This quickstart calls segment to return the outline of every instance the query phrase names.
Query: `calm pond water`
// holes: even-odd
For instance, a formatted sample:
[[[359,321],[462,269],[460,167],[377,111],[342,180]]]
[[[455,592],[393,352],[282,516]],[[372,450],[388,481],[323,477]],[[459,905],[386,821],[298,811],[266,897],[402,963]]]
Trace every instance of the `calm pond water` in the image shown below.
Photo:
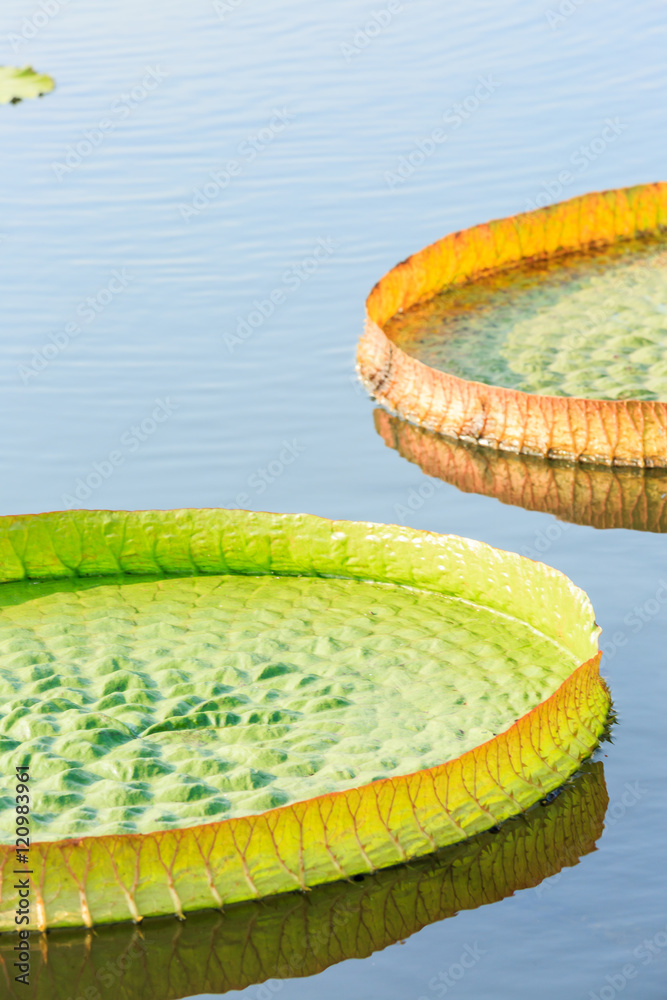
[[[51,4],[45,18],[35,0],[4,0],[1,16],[2,62],[32,65],[55,76],[58,88],[46,98],[0,109],[3,157],[0,222],[3,303],[0,347],[2,514],[54,510],[69,506],[120,508],[234,506],[393,522],[480,538],[503,548],[538,553],[589,592],[604,632],[603,670],[612,690],[618,722],[600,753],[611,802],[597,851],[541,886],[438,922],[363,960],[342,961],[318,976],[247,988],[248,997],[393,999],[584,997],[654,999],[665,997],[667,892],[665,777],[667,538],[655,533],[572,525],[445,484],[418,495],[426,476],[377,436],[371,401],[354,380],[354,347],[362,328],[364,298],[376,280],[398,260],[452,230],[590,190],[665,179],[664,4],[658,0],[578,0],[560,5],[523,0],[443,5],[432,0],[314,5],[301,0],[212,0]],[[442,978],[468,947],[481,957],[449,987]],[[113,473],[82,483],[119,451]],[[405,160],[422,143],[424,163],[407,171]],[[447,140],[429,141],[440,127]]]

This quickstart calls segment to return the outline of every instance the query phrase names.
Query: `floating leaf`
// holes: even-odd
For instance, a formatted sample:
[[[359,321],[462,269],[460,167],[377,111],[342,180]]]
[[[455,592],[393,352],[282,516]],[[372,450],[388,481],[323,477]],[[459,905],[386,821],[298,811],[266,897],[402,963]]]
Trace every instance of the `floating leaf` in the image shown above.
[[[585,195],[549,207],[484,224],[448,236],[403,261],[380,280],[367,299],[367,328],[357,351],[361,377],[377,401],[405,419],[440,434],[515,453],[593,463],[667,468],[667,367],[662,359],[667,338],[666,271],[667,184],[660,183]]]
[[[54,80],[47,75],[37,73],[30,67],[17,68],[17,67],[0,66],[0,104],[17,103],[22,100],[41,96],[52,91],[55,86]]]
[[[502,899],[521,889],[535,887],[593,850],[602,830],[608,799],[601,762],[588,764],[554,801],[536,806],[494,832],[484,833],[422,859],[352,881],[343,881],[316,888],[307,894],[286,893],[267,900],[228,907],[224,913],[209,911],[190,915],[184,923],[165,918],[144,921],[140,929],[127,923],[97,928],[94,933],[60,929],[42,937],[39,947],[32,948],[30,985],[16,984],[7,973],[8,1000],[63,1000],[90,995],[102,1000],[180,1000],[183,996],[226,993],[273,979],[311,976],[349,958],[363,958],[408,937],[432,923]],[[9,972],[15,959],[15,935],[0,935],[0,961]]]
[[[215,511],[75,512],[0,518],[0,650],[7,668],[0,763],[7,775],[29,763],[34,797],[30,859],[34,889],[33,921],[41,928],[106,922],[193,910],[303,888],[386,867],[463,840],[521,812],[563,783],[598,743],[610,700],[598,671],[597,628],[587,597],[554,569],[465,539],[366,523],[326,521],[312,516]],[[0,810],[2,881],[0,928],[13,926],[14,823],[8,803]]]

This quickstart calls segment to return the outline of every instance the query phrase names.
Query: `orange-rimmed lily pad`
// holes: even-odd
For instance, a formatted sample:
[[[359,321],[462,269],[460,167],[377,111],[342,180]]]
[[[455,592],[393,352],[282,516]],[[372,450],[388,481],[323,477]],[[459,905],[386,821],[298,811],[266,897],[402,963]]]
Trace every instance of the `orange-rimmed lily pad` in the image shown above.
[[[667,467],[667,184],[661,183],[591,194],[452,234],[401,262],[379,281],[367,299],[367,327],[358,349],[359,372],[366,385],[380,404],[407,420],[441,434],[512,452],[581,462],[652,467]]]
[[[563,521],[603,529],[619,528],[660,533],[667,532],[667,472],[663,469],[616,467],[548,460],[481,447],[477,444],[448,438],[412,424],[378,407],[374,412],[375,428],[387,446],[395,450],[405,459],[419,466],[426,475],[449,483],[463,492],[492,497],[504,503],[550,514]]]
[[[42,929],[185,912],[307,887],[403,862],[483,831],[529,807],[568,778],[598,743],[610,699],[598,672],[597,629],[588,598],[556,570],[469,540],[362,522],[333,522],[309,516],[206,510],[121,513],[90,510],[0,519],[0,640],[3,692],[0,753],[5,773],[28,764],[33,798],[30,860],[34,890],[32,925]],[[12,812],[5,801],[0,818],[5,874],[14,866]],[[14,927],[11,879],[4,878],[0,928]]]
[[[594,850],[602,831],[608,800],[601,761],[584,765],[582,770],[554,800],[536,806],[492,832],[487,832],[422,859],[355,880],[317,887],[309,893],[288,893],[258,902],[240,903],[221,912],[209,911],[190,915],[184,923],[165,918],[144,921],[140,927],[117,924],[89,930],[56,930],[33,943],[30,985],[15,984],[9,974],[15,957],[15,935],[0,935],[0,966],[5,974],[8,1000],[68,1000],[72,997],[96,996],[97,1000],[146,1000],[179,1000],[187,996],[240,990],[267,980],[311,976],[350,958],[364,958],[458,912],[493,903],[523,889],[534,887]]]

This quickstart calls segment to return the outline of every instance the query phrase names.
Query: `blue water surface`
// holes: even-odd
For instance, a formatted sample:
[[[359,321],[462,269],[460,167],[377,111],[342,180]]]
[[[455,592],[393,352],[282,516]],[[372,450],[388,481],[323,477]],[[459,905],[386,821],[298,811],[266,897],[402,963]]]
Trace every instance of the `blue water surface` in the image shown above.
[[[315,4],[300,0],[62,2],[44,19],[36,0],[3,0],[0,16],[0,62],[34,67],[55,77],[57,89],[45,98],[2,107],[0,413],[3,514],[81,507],[118,509],[235,506],[389,522],[469,536],[518,552],[543,538],[555,519],[442,486],[415,511],[406,504],[424,474],[385,446],[373,429],[372,403],[354,380],[354,353],[369,288],[395,262],[450,231],[595,189],[665,179],[667,120],[664,83],[665,7],[661,0],[478,0],[457,4],[420,0]],[[435,924],[365,960],[348,960],[311,979],[285,981],[273,992],[283,1000],[311,997],[399,1000],[441,997],[432,983],[471,945],[484,954],[447,992],[461,1000],[626,996],[638,1000],[663,998],[667,948],[659,948],[645,965],[636,950],[667,926],[665,604],[655,599],[667,575],[667,539],[657,534],[567,526],[543,546],[543,557],[589,592],[606,637],[621,633],[602,662],[619,718],[604,761],[612,809],[629,784],[641,791],[580,864],[545,886]],[[632,981],[619,988],[619,970],[629,962],[637,969]],[[637,628],[632,608],[654,607]],[[259,985],[244,992],[262,1000]]]

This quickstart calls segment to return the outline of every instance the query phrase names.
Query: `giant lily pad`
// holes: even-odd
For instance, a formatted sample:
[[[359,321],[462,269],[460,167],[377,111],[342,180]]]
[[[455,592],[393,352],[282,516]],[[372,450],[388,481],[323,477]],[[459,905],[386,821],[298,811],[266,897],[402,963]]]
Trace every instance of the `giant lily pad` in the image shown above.
[[[608,800],[601,761],[587,764],[553,801],[541,803],[493,832],[484,833],[419,860],[354,880],[317,887],[308,894],[285,893],[260,902],[245,902],[227,908],[224,913],[209,911],[191,915],[184,924],[167,918],[147,919],[140,928],[122,923],[98,928],[93,933],[84,929],[56,930],[41,938],[41,948],[33,948],[30,985],[14,984],[7,974],[8,1000],[69,1000],[73,997],[93,996],[99,1000],[179,999],[185,996],[240,990],[266,980],[311,976],[343,960],[366,957],[460,911],[494,903],[521,889],[532,888],[595,849],[595,842],[601,835]],[[0,961],[9,972],[15,959],[14,935],[0,935]]]
[[[577,197],[564,203],[456,232],[408,258],[383,277],[367,298],[367,326],[357,357],[362,378],[379,403],[409,421],[444,435],[511,452],[583,462],[667,468],[667,184],[652,184]]]
[[[426,475],[451,484],[463,492],[492,497],[504,503],[551,514],[564,521],[603,529],[616,528],[667,533],[667,472],[663,469],[614,467],[549,460],[494,450],[443,436],[419,427],[377,408],[374,412],[375,428],[387,446],[393,448],[405,459],[418,465]]]
[[[0,66],[0,104],[17,103],[22,100],[41,96],[52,91],[55,86],[54,80],[48,75],[36,73],[30,66],[21,68],[4,66]]]
[[[470,541],[380,525],[236,511],[78,512],[0,519],[0,645],[3,659],[0,764],[8,774],[18,765],[30,765],[33,800],[31,863],[35,891],[34,923],[41,928],[95,923],[186,911],[307,887],[402,862],[476,834],[520,812],[560,785],[594,748],[604,725],[610,699],[598,672],[597,629],[588,599],[566,577],[541,564]],[[0,808],[0,832],[6,873],[14,866],[12,801]],[[3,880],[0,928],[14,925],[11,879]]]

